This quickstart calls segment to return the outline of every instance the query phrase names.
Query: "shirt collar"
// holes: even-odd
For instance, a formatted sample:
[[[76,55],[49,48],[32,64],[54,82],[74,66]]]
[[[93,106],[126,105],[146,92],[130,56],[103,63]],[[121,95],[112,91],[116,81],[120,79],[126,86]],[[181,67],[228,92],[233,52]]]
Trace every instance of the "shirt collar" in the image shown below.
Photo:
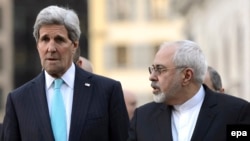
[[[65,72],[61,78],[68,86],[69,87],[73,89],[74,85],[75,75],[75,67],[74,63],[72,63],[69,69]],[[52,86],[53,82],[55,79],[55,78],[48,74],[46,70],[45,70],[46,90],[47,90]]]
[[[205,95],[204,86],[203,88],[202,84],[199,90],[194,96],[184,103],[180,105],[175,105],[173,106],[175,110],[179,111],[182,112],[180,111],[185,111],[189,109],[191,109],[197,105],[199,104],[197,103],[203,102]]]

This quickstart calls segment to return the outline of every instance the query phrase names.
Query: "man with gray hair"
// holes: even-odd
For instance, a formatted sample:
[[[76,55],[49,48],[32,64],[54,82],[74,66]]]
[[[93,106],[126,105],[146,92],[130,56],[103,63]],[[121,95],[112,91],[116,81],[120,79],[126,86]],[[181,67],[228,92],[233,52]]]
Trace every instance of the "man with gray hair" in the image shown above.
[[[43,70],[37,77],[9,93],[6,105],[6,111],[3,124],[3,140],[6,141],[126,141],[128,134],[129,119],[125,104],[121,85],[119,81],[89,73],[76,66],[73,62],[73,57],[78,46],[81,33],[77,14],[71,9],[55,6],[49,6],[40,11],[34,25],[34,35]]]
[[[204,81],[204,84],[208,86],[211,90],[213,90],[217,92],[224,93],[224,88],[222,87],[222,83],[221,78],[219,74],[215,69],[210,66],[208,66]]]
[[[154,102],[146,104],[136,109],[134,113],[129,131],[129,137],[127,141],[227,141],[227,125],[232,124],[250,124],[250,103],[245,100],[228,95],[220,94],[210,90],[203,83],[207,67],[206,59],[198,45],[191,41],[185,40],[166,43],[163,43],[155,56],[153,63],[149,68],[151,87],[153,88]]]

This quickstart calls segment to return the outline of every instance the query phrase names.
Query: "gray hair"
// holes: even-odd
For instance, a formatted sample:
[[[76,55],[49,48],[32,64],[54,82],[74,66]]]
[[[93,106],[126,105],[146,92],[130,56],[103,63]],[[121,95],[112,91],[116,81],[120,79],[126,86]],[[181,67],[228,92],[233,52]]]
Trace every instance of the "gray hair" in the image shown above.
[[[207,70],[210,76],[210,77],[212,84],[213,88],[217,91],[219,91],[222,87],[222,83],[221,78],[219,74],[215,69],[210,66],[208,66]]]
[[[172,59],[173,59],[173,64],[174,62],[175,66],[184,67],[188,67],[193,69],[194,71],[194,80],[201,84],[203,83],[207,69],[207,63],[204,55],[202,51],[198,45],[194,42],[187,40],[181,40],[183,41],[179,41],[167,43],[168,42],[163,43],[160,47],[166,47],[175,46],[177,47],[174,55]]]
[[[64,8],[56,6],[48,6],[40,11],[36,19],[34,26],[33,36],[35,37],[36,41],[38,41],[40,34],[39,36],[39,31],[41,27],[41,26],[45,25],[56,24],[60,25],[64,25],[68,32],[69,39],[73,41],[76,41],[80,39],[81,29],[80,31],[79,19],[76,13],[71,9]]]

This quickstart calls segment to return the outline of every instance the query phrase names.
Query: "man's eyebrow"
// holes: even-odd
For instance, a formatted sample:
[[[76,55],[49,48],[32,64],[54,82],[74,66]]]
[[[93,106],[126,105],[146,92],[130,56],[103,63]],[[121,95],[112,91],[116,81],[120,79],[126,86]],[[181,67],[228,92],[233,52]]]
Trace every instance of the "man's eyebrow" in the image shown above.
[[[155,66],[157,68],[165,68],[165,66],[158,64],[152,66]]]
[[[40,37],[47,37],[49,35],[46,34],[42,34],[44,35],[40,35]]]
[[[54,37],[66,37],[60,34],[58,34]]]

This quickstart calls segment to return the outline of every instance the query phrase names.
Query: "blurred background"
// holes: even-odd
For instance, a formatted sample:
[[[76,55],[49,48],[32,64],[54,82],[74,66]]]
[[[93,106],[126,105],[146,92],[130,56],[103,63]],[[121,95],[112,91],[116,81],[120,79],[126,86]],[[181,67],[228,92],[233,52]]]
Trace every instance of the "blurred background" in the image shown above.
[[[148,68],[152,63],[155,54],[158,49],[159,45],[165,41],[170,41],[186,39],[192,40],[198,43],[206,55],[209,65],[213,67],[220,73],[226,93],[248,100],[250,100],[250,89],[249,85],[250,73],[250,0],[184,0],[35,0],[0,0],[0,121],[2,121],[5,110],[6,99],[9,92],[35,77],[41,71],[41,67],[38,53],[36,49],[36,44],[32,34],[36,16],[41,9],[49,5],[55,5],[68,7],[73,9],[78,13],[81,23],[82,35],[80,41],[81,55],[89,59],[92,63],[94,69],[94,73],[110,77],[122,83],[123,88],[134,92],[138,99],[138,106],[150,101],[152,101],[152,96],[149,78]]]

